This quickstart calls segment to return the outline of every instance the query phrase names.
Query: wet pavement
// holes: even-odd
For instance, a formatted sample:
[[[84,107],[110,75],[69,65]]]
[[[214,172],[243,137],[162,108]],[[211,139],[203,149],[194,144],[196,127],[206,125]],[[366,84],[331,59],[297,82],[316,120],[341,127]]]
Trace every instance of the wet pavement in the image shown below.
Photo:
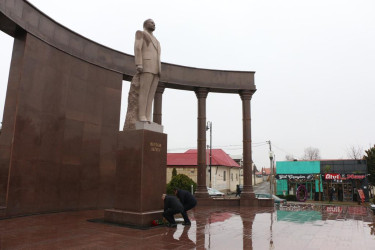
[[[176,228],[169,228],[162,225],[145,230],[135,229],[102,223],[89,222],[88,220],[103,217],[104,210],[96,210],[47,214],[0,220],[0,249],[163,249],[302,249],[306,250],[319,249],[375,249],[375,218],[371,211],[365,207],[357,206],[340,206],[307,204],[303,205],[289,204],[290,205],[277,208],[260,208],[256,209],[232,207],[214,208],[198,207],[189,212],[192,222],[191,227],[186,227],[181,224]]]

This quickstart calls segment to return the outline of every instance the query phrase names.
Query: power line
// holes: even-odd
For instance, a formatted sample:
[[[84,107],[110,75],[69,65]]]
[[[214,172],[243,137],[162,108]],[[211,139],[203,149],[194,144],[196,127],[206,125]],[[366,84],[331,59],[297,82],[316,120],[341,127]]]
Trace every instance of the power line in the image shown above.
[[[282,147],[276,146],[273,142],[273,146],[278,149],[289,155],[293,155],[292,154],[281,148]]]
[[[228,150],[233,150],[242,149],[243,147],[243,145],[236,145],[231,144],[227,145],[216,145],[215,148],[224,148]],[[186,150],[187,149],[195,149],[196,147],[197,146],[192,146],[190,147],[173,148],[169,148],[168,151]],[[256,143],[252,143],[253,148],[254,147],[258,147],[266,145],[268,145],[268,143],[266,142],[254,142]]]

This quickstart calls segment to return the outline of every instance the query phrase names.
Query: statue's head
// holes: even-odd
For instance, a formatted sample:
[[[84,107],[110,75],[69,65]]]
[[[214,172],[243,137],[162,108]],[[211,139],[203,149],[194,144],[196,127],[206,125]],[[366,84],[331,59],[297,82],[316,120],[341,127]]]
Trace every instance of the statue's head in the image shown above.
[[[152,32],[153,31],[155,30],[155,24],[153,20],[152,19],[148,19],[146,20],[145,20],[143,24],[143,28],[147,30]]]

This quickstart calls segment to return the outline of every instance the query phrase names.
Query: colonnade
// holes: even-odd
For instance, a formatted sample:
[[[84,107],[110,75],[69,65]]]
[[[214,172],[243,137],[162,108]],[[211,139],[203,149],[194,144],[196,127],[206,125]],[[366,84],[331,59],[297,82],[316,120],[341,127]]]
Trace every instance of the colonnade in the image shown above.
[[[209,198],[206,180],[206,168],[207,164],[206,159],[206,101],[209,92],[209,88],[196,88],[195,93],[197,98],[198,110],[197,125],[198,129],[197,136],[197,170],[198,174],[197,179],[197,189],[194,195],[198,198]],[[246,200],[255,199],[252,182],[252,161],[251,138],[251,98],[255,91],[256,90],[240,90],[239,94],[242,101],[243,136],[243,172],[244,180],[243,189],[241,195],[241,200]],[[154,122],[162,124],[162,97],[165,87],[163,84],[159,84],[155,97],[154,104]]]

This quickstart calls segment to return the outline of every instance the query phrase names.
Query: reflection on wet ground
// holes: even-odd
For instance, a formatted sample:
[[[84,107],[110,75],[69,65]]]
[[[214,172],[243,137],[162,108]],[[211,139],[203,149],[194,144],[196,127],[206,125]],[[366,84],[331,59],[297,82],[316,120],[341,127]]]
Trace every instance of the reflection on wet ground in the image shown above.
[[[96,210],[48,214],[0,220],[0,249],[305,249],[375,249],[375,218],[371,211],[364,207],[358,206],[325,206],[309,204],[305,205],[297,205],[289,204],[288,206],[269,208],[243,208],[233,207],[215,208],[199,207],[188,213],[192,220],[192,224],[189,228],[179,224],[177,228],[170,228],[162,226],[155,227],[148,230],[141,230],[100,223],[87,222],[88,219],[99,218],[103,216],[103,210]]]

